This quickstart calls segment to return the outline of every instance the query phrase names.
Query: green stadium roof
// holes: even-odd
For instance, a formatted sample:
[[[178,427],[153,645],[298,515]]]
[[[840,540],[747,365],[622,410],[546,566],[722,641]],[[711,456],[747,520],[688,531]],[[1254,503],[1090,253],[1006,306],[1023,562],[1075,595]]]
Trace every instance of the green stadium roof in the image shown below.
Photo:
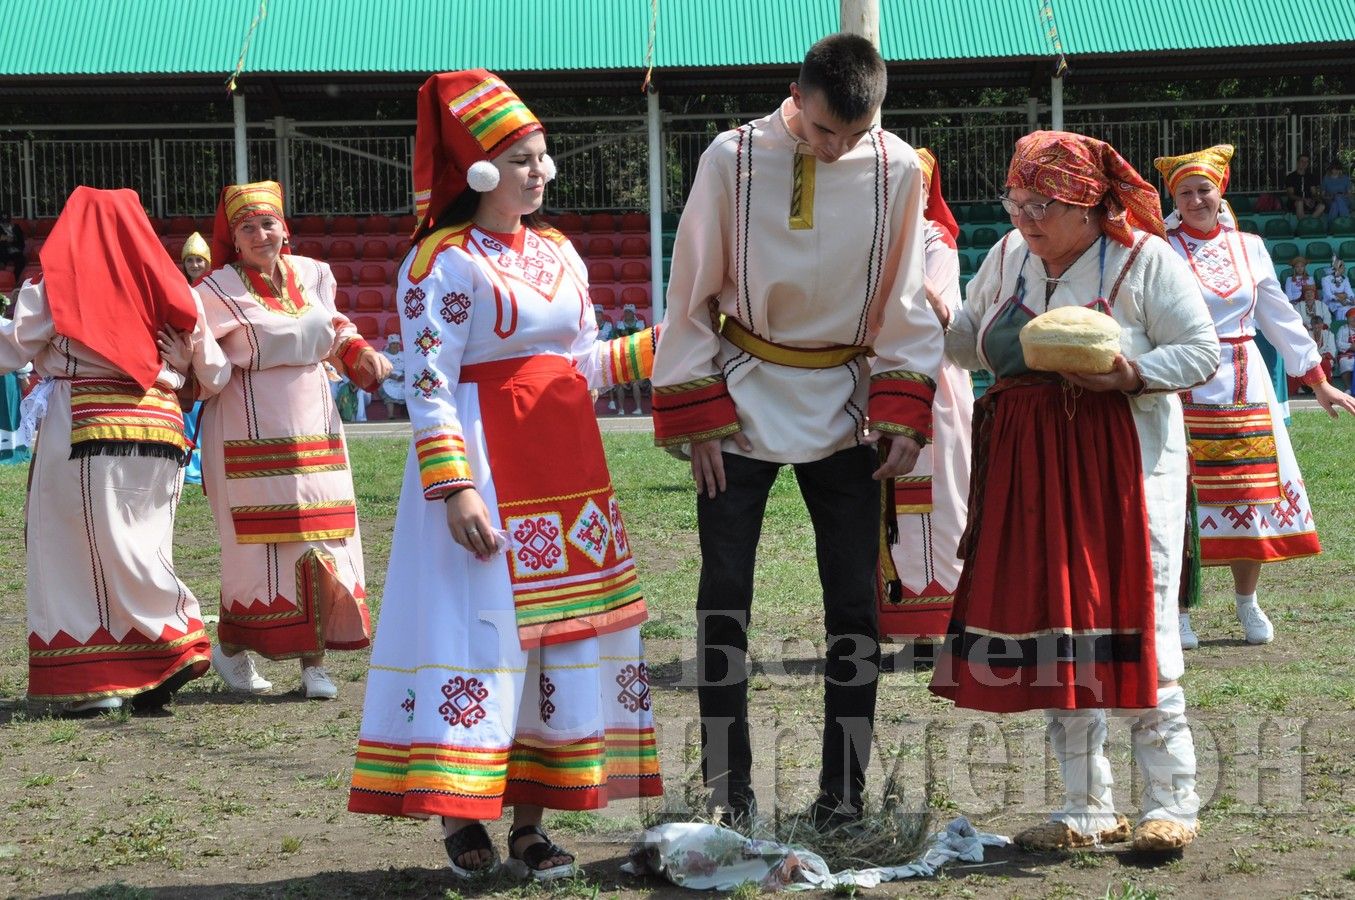
[[[650,0],[269,0],[245,61],[244,72],[292,75],[326,73],[405,74],[481,66],[503,72],[643,70],[649,38]],[[1196,51],[1355,43],[1355,15],[1350,0],[1253,0],[1161,0],[1115,4],[1101,0],[880,0],[883,54],[893,63],[935,63],[1049,57],[1052,53],[1040,10],[1051,2],[1064,52],[1072,57],[1126,54],[1186,54]],[[5,39],[0,44],[0,78],[7,80],[71,76],[202,75],[230,73],[258,4],[251,0],[0,0]],[[660,12],[653,64],[659,70],[794,65],[812,40],[837,29],[839,0],[657,0]]]

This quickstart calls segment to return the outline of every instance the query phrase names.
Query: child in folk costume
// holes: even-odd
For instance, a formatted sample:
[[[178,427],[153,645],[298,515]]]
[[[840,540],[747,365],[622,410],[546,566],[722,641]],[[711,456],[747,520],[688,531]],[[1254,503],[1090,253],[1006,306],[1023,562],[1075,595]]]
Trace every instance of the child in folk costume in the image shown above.
[[[1355,390],[1355,334],[1355,307],[1347,312],[1345,321],[1336,332],[1335,344],[1337,353],[1336,358],[1336,374],[1347,379],[1347,388],[1348,392]]]
[[[201,304],[160,243],[134,191],[75,189],[41,251],[43,278],[21,288],[12,321],[0,322],[0,371],[10,371],[31,360],[44,379],[31,398],[41,422],[26,506],[29,674],[29,699],[65,702],[71,711],[118,708],[128,698],[136,709],[161,708],[180,685],[207,672],[210,647],[197,600],[173,568],[173,526],[188,448],[179,396],[190,400],[222,389],[230,367],[203,322]]]
[[[905,638],[943,636],[948,624],[953,593],[962,569],[956,550],[966,522],[974,394],[969,372],[946,358],[941,363],[933,406],[933,441],[922,449],[912,473],[895,479],[895,506],[898,524],[898,540],[881,559],[891,561],[895,572],[883,572],[884,584],[896,576],[902,588],[901,597],[891,597],[887,591],[880,591],[880,633]],[[924,266],[928,300],[944,328],[962,304],[959,280],[959,258],[955,242],[960,230],[942,195],[939,167],[933,152],[921,147],[917,151],[926,190]]]
[[[501,80],[483,69],[434,75],[420,89],[414,172],[419,223],[413,249],[400,268],[398,290],[414,438],[398,510],[380,628],[374,648],[349,806],[356,813],[441,818],[449,864],[458,877],[487,871],[496,863],[483,821],[514,807],[507,851],[515,867],[541,881],[573,872],[573,855],[551,843],[540,824],[544,808],[594,809],[618,799],[661,793],[646,667],[639,627],[647,616],[588,391],[648,376],[656,334],[651,330],[599,343],[583,262],[562,234],[535,222],[546,182],[554,175],[541,124]]]
[[[1307,323],[1315,316],[1328,325],[1332,320],[1332,314],[1328,307],[1317,298],[1317,286],[1310,283],[1302,288],[1299,299],[1292,303],[1302,322]]]
[[[380,395],[388,410],[388,418],[405,417],[406,395],[407,395],[404,364],[403,346],[399,334],[392,334],[387,337],[386,345],[381,352],[391,365],[390,375],[381,382]]]
[[[1317,346],[1281,287],[1262,238],[1236,229],[1220,217],[1234,147],[1222,144],[1198,152],[1156,159],[1155,166],[1165,179],[1181,221],[1168,232],[1168,243],[1188,264],[1212,316],[1222,345],[1219,369],[1208,382],[1183,393],[1185,423],[1190,436],[1193,480],[1198,499],[1196,518],[1203,566],[1231,566],[1237,614],[1248,643],[1261,644],[1273,640],[1273,626],[1255,598],[1261,565],[1321,552],[1310,502],[1271,383],[1253,338],[1259,328],[1301,383],[1311,388],[1320,405],[1334,417],[1340,407],[1355,414],[1355,401],[1329,384]],[[1182,609],[1179,620],[1182,647],[1189,649],[1199,645],[1187,611]]]
[[[1285,280],[1285,292],[1291,302],[1297,302],[1303,298],[1305,288],[1312,286],[1315,290],[1319,287],[1307,270],[1307,258],[1298,255],[1291,260],[1291,271]]]
[[[389,373],[389,363],[359,336],[351,322],[335,308],[335,281],[326,263],[289,254],[280,186],[274,182],[226,186],[221,195],[214,228],[212,257],[219,267],[198,283],[208,323],[233,366],[230,382],[203,410],[204,481],[222,546],[221,617],[212,666],[234,691],[265,693],[272,687],[256,670],[248,649],[271,659],[300,658],[304,696],[328,700],[338,692],[323,666],[325,650],[366,648],[370,632],[354,492],[343,431],[323,363],[328,361],[365,390],[372,390]]]
[[[190,285],[195,285],[211,268],[211,258],[210,247],[200,233],[194,232],[186,240],[180,255],[180,266]],[[193,445],[185,473],[185,482],[200,485],[202,481],[201,454],[197,444],[201,431],[200,427],[202,406],[202,402],[195,402],[185,414],[185,427]]]
[[[1334,254],[1329,272],[1323,277],[1321,298],[1328,307],[1334,318],[1343,317],[1348,309],[1355,307],[1355,291],[1347,274],[1345,262]]]

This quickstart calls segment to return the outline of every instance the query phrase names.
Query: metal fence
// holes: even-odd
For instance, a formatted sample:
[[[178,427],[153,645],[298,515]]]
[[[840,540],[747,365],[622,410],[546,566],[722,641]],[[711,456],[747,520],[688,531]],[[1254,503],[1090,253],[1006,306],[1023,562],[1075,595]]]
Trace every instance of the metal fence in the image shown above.
[[[203,217],[212,214],[221,185],[234,179],[234,146],[224,130],[197,136],[161,134],[144,138],[106,137],[91,131],[0,140],[0,207],[26,218],[55,216],[75,185],[135,188],[153,215]],[[1241,192],[1279,190],[1297,152],[1310,151],[1318,171],[1343,153],[1346,164],[1355,163],[1355,115],[1220,115],[1227,107],[1173,109],[1173,118],[1150,118],[1161,110],[1071,109],[1064,127],[1108,140],[1150,181],[1153,158],[1221,143],[1237,145],[1230,190]],[[402,213],[411,210],[413,137],[408,123],[315,126],[287,121],[271,135],[255,126],[247,143],[251,177],[281,179],[287,191],[288,209],[295,215]],[[560,174],[547,191],[546,206],[559,210],[646,210],[648,206],[647,136],[643,117],[607,117],[606,121],[549,122],[550,147]],[[886,114],[885,125],[917,146],[929,146],[942,162],[943,184],[948,201],[990,201],[1001,189],[1013,144],[1030,129],[1024,114],[1007,109],[963,111],[946,120],[925,111]],[[746,117],[725,115],[708,119],[679,116],[665,123],[662,140],[662,190],[666,211],[682,209],[702,153],[717,134]]]

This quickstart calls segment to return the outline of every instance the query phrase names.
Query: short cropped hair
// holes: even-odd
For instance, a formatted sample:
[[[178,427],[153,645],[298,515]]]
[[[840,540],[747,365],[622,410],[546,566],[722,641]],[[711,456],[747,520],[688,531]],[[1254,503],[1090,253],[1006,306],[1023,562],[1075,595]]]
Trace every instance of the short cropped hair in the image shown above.
[[[823,97],[830,112],[839,120],[851,122],[873,114],[883,105],[887,84],[886,68],[880,54],[869,40],[859,35],[844,33],[837,33],[821,39],[810,48],[803,61],[798,80],[799,90],[803,93],[816,90]]]

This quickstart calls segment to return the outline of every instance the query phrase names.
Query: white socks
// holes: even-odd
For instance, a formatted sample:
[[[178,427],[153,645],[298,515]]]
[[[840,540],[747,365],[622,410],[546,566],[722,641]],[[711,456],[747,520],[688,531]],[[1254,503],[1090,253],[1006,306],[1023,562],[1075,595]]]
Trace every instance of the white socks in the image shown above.
[[[1247,607],[1252,607],[1257,606],[1257,596],[1255,592],[1246,595],[1235,593],[1235,600],[1238,610],[1241,611]]]

